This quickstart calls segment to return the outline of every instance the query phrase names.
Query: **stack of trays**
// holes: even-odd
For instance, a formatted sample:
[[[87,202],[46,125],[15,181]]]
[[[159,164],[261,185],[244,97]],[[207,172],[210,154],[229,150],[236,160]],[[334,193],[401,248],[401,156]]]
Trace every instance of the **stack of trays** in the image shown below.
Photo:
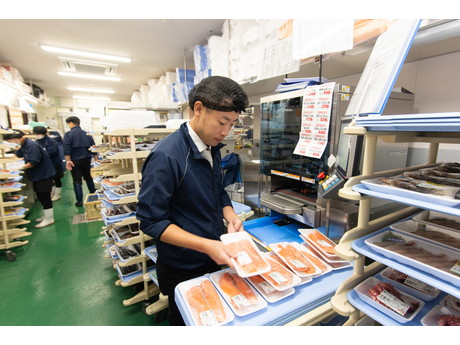
[[[356,118],[356,126],[364,127],[369,131],[415,131],[438,132],[442,131],[453,132],[458,132],[460,129],[460,112],[447,112],[445,113],[434,113],[414,114],[392,115],[372,115]]]

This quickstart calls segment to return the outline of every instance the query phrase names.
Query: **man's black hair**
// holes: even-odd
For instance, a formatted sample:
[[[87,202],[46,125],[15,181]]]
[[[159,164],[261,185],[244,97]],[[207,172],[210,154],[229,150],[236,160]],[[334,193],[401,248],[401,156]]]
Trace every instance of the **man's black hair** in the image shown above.
[[[189,94],[189,105],[193,111],[196,101],[201,101],[205,107],[220,111],[229,112],[233,111],[239,113],[245,110],[249,104],[247,95],[238,83],[229,78],[220,76],[212,76],[203,79],[203,80],[193,87]]]
[[[65,119],[66,123],[72,122],[72,123],[76,125],[80,125],[80,119],[77,117],[75,116],[71,116]]]
[[[47,131],[46,127],[40,126],[35,126],[33,129],[33,133],[35,134],[46,135],[47,133]]]
[[[21,138],[26,134],[20,130],[15,130],[14,129],[15,133],[8,134],[4,134],[3,136],[3,140],[17,139]]]

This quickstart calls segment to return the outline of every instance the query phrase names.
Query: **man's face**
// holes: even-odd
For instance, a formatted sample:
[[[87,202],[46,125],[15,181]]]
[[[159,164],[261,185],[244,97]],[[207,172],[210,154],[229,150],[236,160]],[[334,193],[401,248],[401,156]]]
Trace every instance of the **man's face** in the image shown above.
[[[197,124],[196,132],[205,143],[209,146],[215,146],[223,141],[238,120],[239,114],[235,112],[224,112],[211,109],[205,108],[203,113],[199,118]]]

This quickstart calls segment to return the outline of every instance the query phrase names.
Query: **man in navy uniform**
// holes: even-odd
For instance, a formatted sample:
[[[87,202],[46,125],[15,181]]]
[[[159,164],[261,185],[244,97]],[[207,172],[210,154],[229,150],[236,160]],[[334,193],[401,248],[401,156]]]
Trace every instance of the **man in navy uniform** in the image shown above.
[[[83,200],[82,177],[86,182],[89,192],[94,194],[95,190],[94,182],[90,172],[91,166],[91,159],[93,155],[89,150],[90,146],[95,145],[94,139],[83,130],[80,128],[80,119],[74,115],[66,119],[66,122],[71,130],[64,134],[63,144],[66,163],[66,168],[71,172],[76,200],[75,206],[79,207],[83,206]],[[98,154],[94,154],[95,160]]]
[[[189,103],[193,116],[190,122],[182,124],[180,129],[158,142],[144,163],[142,170],[142,182],[136,215],[139,220],[142,231],[155,238],[158,252],[157,272],[160,291],[169,298],[169,325],[185,325],[175,302],[174,289],[179,283],[220,269],[222,265],[232,265],[232,257],[219,238],[226,230],[230,233],[243,230],[242,222],[234,211],[230,199],[223,186],[223,175],[220,148],[224,146],[222,142],[237,121],[240,113],[249,105],[247,96],[238,83],[228,78],[213,76],[204,79],[191,90],[189,96]],[[224,226],[224,218],[228,224],[228,230]]]
[[[36,136],[36,140],[46,151],[51,160],[56,171],[56,175],[54,177],[54,184],[52,194],[52,201],[56,201],[61,199],[62,189],[62,183],[61,179],[63,176],[62,164],[63,158],[61,155],[57,142],[53,139],[47,135],[48,131],[45,127],[41,126],[36,126],[33,128],[33,132]]]
[[[36,220],[39,222],[35,227],[40,228],[50,225],[54,223],[54,218],[53,207],[51,199],[51,191],[53,183],[53,178],[56,172],[52,163],[45,150],[36,142],[25,137],[22,131],[16,130],[15,133],[9,134],[5,134],[3,137],[4,140],[20,145],[22,147],[14,153],[18,158],[24,158],[25,165],[20,169],[25,171],[29,180],[33,183],[33,190],[35,191],[37,198],[43,206],[43,217]]]

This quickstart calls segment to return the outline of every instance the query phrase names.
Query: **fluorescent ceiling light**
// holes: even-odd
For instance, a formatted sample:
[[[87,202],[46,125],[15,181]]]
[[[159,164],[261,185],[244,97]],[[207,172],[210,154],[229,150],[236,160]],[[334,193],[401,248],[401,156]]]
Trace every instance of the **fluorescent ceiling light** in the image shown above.
[[[103,54],[89,52],[81,51],[70,49],[55,47],[45,45],[41,45],[42,49],[49,52],[62,53],[71,55],[87,57],[105,60],[121,62],[131,62],[132,60],[131,58],[125,57],[115,56]]]
[[[78,99],[91,100],[99,100],[108,101],[111,99],[107,97],[99,97],[83,96],[73,96],[74,99]]]
[[[106,89],[95,89],[89,88],[71,87],[67,87],[68,90],[73,91],[91,92],[94,93],[106,93],[111,94],[115,93],[114,90]]]
[[[102,75],[92,74],[75,73],[71,72],[59,71],[57,73],[62,76],[79,77],[79,78],[94,79],[104,80],[117,81],[121,81],[121,78]]]

